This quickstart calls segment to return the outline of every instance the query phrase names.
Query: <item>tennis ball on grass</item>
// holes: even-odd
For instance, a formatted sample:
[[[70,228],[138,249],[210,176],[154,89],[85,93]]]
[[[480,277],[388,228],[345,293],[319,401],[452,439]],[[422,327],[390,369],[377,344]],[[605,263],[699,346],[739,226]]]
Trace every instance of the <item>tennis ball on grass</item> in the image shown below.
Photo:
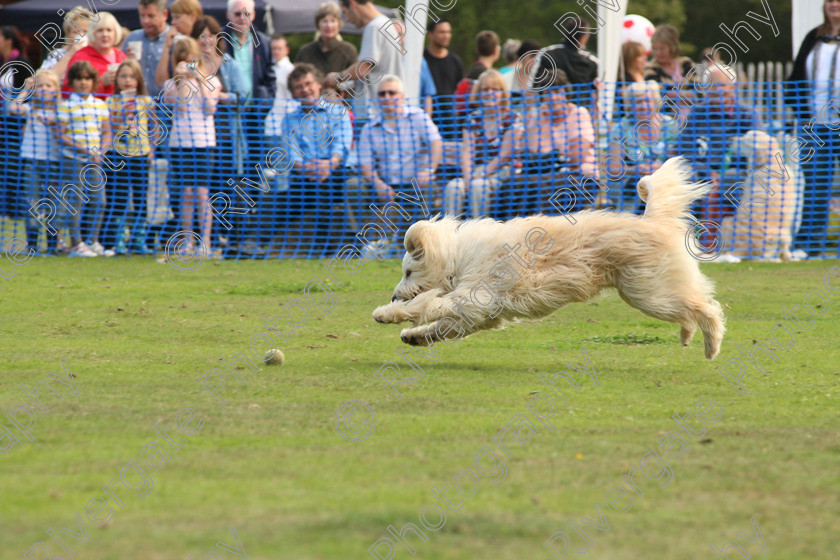
[[[282,365],[284,362],[284,355],[282,351],[278,349],[270,349],[267,353],[264,359],[265,363],[271,365]]]

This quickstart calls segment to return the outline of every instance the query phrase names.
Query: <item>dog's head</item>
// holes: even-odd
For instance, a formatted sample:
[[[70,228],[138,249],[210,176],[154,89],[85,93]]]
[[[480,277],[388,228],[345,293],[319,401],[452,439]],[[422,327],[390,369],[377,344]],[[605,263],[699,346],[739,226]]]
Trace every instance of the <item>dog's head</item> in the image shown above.
[[[743,135],[734,139],[730,144],[729,149],[732,154],[742,155],[748,159],[750,168],[756,169],[768,165],[772,165],[777,153],[782,153],[777,140],[765,132],[758,130],[751,130]]]
[[[451,248],[455,241],[454,236],[458,221],[451,218],[444,219],[428,221],[424,220],[416,222],[407,231],[404,238],[405,254],[402,265],[403,277],[394,290],[392,301],[410,301],[421,293],[437,288],[448,294],[455,286],[454,265]]]

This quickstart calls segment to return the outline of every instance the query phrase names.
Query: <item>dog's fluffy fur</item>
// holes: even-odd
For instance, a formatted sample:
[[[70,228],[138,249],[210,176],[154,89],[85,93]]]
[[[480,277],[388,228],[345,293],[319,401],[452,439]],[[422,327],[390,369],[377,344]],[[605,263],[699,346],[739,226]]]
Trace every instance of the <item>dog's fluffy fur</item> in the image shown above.
[[[750,131],[733,141],[730,151],[747,157],[749,168],[754,171],[744,181],[744,192],[735,216],[725,218],[720,225],[725,248],[735,256],[774,261],[790,261],[790,248],[798,198],[798,192],[793,169],[785,165],[781,170],[777,158],[784,158],[778,143],[773,137],[762,131]]]
[[[413,345],[426,345],[456,331],[464,336],[486,329],[500,328],[505,321],[546,316],[568,303],[587,301],[605,288],[616,288],[622,300],[649,316],[680,324],[682,345],[688,345],[697,327],[703,331],[706,357],[712,359],[718,355],[724,331],[724,318],[720,304],[713,297],[713,284],[700,271],[697,262],[687,249],[689,204],[709,192],[709,184],[689,182],[690,171],[682,158],[672,158],[652,175],[641,179],[636,188],[647,205],[644,216],[602,211],[585,211],[573,214],[574,224],[564,216],[516,218],[503,223],[490,219],[459,221],[451,217],[417,222],[407,230],[404,241],[403,277],[395,289],[391,304],[378,307],[372,315],[380,323],[411,322],[416,326],[402,330],[401,341]],[[530,267],[513,264],[521,278],[498,293],[504,306],[495,318],[470,299],[472,290],[483,281],[492,282],[491,271],[508,253],[504,245],[512,247],[520,243],[519,255]],[[533,244],[541,255],[527,249],[525,236],[536,227],[548,232],[541,244]]]

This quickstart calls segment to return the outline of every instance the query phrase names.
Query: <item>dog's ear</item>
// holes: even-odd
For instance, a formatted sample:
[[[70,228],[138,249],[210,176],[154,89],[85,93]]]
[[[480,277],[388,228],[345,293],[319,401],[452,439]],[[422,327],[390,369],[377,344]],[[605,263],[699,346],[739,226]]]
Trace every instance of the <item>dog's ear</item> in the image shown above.
[[[404,240],[404,245],[406,250],[413,259],[418,260],[422,259],[426,253],[425,248],[433,234],[433,228],[427,220],[421,220],[410,226],[405,235]]]
[[[648,197],[650,193],[650,187],[648,183],[648,177],[646,176],[640,179],[637,183],[637,192],[639,197],[642,202],[647,202]]]

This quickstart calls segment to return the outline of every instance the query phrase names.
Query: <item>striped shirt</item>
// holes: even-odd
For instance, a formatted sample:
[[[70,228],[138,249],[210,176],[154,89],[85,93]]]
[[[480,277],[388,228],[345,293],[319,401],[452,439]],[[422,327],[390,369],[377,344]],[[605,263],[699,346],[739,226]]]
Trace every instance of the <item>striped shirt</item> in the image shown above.
[[[108,100],[108,108],[114,122],[113,135],[113,147],[121,156],[128,157],[145,156],[151,152],[151,140],[149,134],[140,134],[138,130],[149,131],[148,120],[149,113],[153,114],[152,99],[147,96],[136,96],[128,97],[117,94],[112,96]],[[124,120],[120,118],[124,108],[133,102],[134,109],[124,115]]]
[[[109,112],[105,101],[96,98],[90,94],[82,94],[72,93],[68,99],[60,103],[58,109],[58,120],[63,124],[77,149],[72,149],[66,145],[62,146],[62,154],[66,157],[83,161],[89,159],[81,154],[80,148],[89,153],[94,148],[99,149],[102,141],[102,133],[109,120]]]

